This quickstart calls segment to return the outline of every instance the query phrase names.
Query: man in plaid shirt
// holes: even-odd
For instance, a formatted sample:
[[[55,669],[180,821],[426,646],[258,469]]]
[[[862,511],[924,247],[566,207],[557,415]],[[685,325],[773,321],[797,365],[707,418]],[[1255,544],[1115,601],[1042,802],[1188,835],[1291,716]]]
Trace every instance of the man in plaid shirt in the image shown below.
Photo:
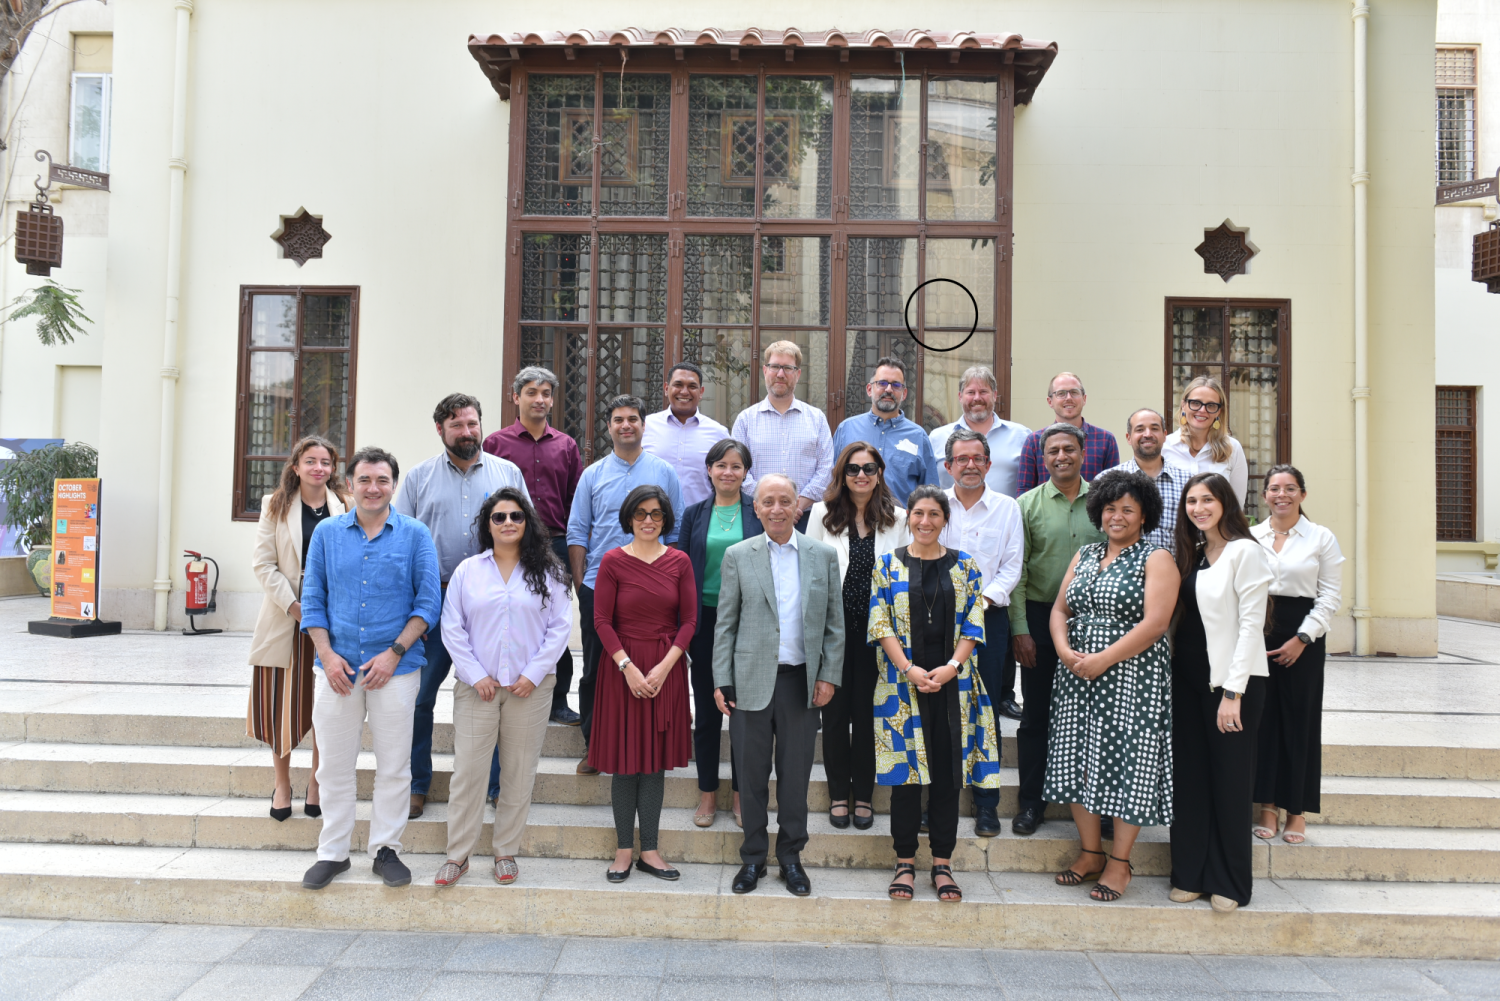
[[[1046,400],[1059,421],[1071,424],[1084,432],[1085,441],[1082,479],[1091,482],[1099,473],[1120,464],[1118,443],[1111,433],[1084,420],[1082,414],[1086,401],[1086,394],[1080,379],[1071,372],[1063,372],[1052,378]],[[1018,468],[1016,497],[1023,494],[1050,478],[1043,463],[1041,432],[1033,432],[1024,443]]]
[[[1128,423],[1127,442],[1135,456],[1114,468],[1142,472],[1154,481],[1163,499],[1163,509],[1158,528],[1143,536],[1144,540],[1175,555],[1175,529],[1181,494],[1187,482],[1194,474],[1189,470],[1165,458],[1161,449],[1167,435],[1165,418],[1152,408],[1142,408],[1130,416]]]

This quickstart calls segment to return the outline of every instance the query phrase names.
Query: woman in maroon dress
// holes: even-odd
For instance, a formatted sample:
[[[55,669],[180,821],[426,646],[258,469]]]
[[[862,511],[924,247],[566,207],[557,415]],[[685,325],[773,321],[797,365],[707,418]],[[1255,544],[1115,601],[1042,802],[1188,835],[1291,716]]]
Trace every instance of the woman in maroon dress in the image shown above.
[[[651,484],[633,489],[619,509],[622,528],[634,535],[631,542],[603,555],[595,584],[595,627],[608,662],[601,660],[597,676],[589,761],[599,771],[613,774],[611,793],[617,834],[617,856],[606,874],[610,882],[622,882],[630,875],[636,822],[639,816],[641,854],[634,867],[662,879],[677,880],[681,874],[662,859],[656,847],[666,770],[688,765],[692,739],[687,670],[675,670],[696,629],[698,600],[690,559],[685,552],[665,546],[660,539],[674,528],[674,515],[665,490]]]

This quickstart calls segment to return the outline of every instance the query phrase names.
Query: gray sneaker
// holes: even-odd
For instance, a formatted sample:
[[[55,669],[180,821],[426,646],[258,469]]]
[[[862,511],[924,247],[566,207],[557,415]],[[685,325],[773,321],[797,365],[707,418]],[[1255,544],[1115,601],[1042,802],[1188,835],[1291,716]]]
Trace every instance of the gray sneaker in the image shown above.
[[[305,873],[302,883],[303,888],[316,890],[324,888],[338,875],[349,870],[351,866],[350,860],[346,858],[340,861],[320,860]]]
[[[397,887],[409,885],[411,881],[411,871],[399,858],[396,852],[389,847],[381,847],[378,852],[372,868],[374,873],[382,878],[383,882],[390,887]]]

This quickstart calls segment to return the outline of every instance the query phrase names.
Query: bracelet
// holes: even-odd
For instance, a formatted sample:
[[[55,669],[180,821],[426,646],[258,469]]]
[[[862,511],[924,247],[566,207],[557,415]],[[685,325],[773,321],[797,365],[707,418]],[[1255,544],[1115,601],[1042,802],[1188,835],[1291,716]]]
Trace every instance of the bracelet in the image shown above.
[[[630,666],[634,666],[629,656],[622,661],[617,663],[617,667],[622,673]]]

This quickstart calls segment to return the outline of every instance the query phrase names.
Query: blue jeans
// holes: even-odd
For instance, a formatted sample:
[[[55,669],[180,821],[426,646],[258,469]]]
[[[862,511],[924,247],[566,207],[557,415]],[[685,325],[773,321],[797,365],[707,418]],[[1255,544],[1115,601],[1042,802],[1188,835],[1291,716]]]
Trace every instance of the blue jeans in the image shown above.
[[[425,796],[429,792],[432,776],[432,742],[434,709],[438,691],[450,672],[452,659],[442,641],[440,624],[429,629],[424,642],[427,661],[421,670],[421,680],[413,721],[411,772],[411,794]],[[489,799],[497,795],[499,784],[498,745],[493,756],[489,786]]]
[[[1010,646],[1010,634],[1008,610],[1002,607],[992,607],[985,610],[985,644],[977,649],[978,669],[981,683],[993,706],[997,706],[1003,695],[1004,662]],[[972,792],[975,810],[998,810],[1000,789],[973,788]],[[997,748],[1000,743],[999,716],[996,712],[995,719]]]

